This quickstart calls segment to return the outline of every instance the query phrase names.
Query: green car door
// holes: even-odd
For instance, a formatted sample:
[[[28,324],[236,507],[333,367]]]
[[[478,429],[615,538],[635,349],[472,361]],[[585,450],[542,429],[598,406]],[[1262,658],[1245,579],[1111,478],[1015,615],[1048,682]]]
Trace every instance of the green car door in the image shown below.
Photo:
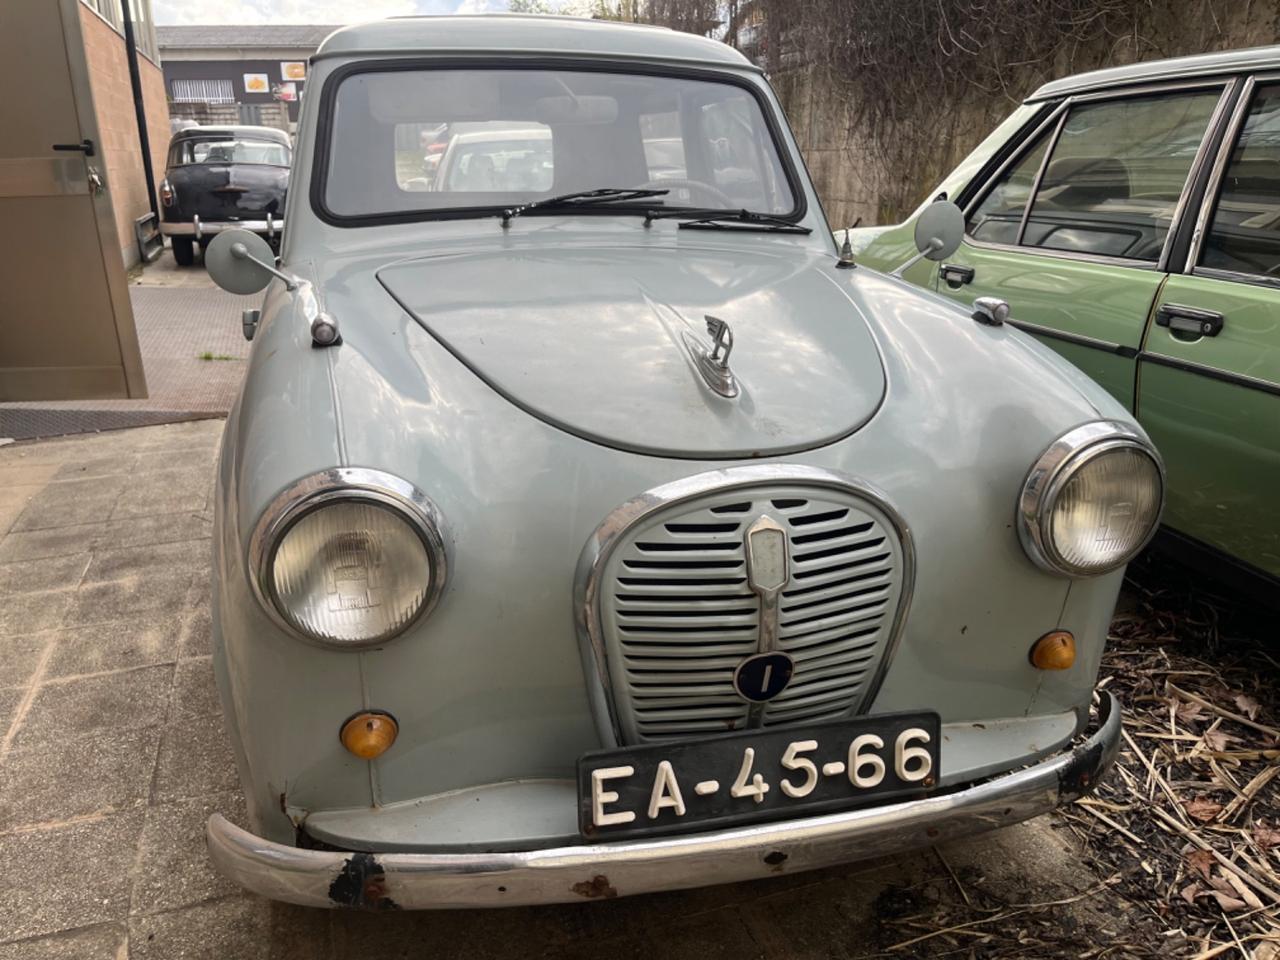
[[[1166,460],[1168,489],[1165,523],[1274,577],[1280,577],[1280,83],[1251,85],[1241,101],[1209,186],[1188,259],[1187,273],[1171,276],[1163,286],[1140,360],[1137,413]]]
[[[1193,86],[1087,96],[1066,100],[1041,120],[984,186],[966,192],[966,237],[958,251],[937,270],[936,290],[968,304],[977,296],[995,296],[1009,301],[1013,322],[1065,356],[1133,410],[1136,361],[1152,306],[1165,278],[1166,248],[1191,175],[1205,152],[1206,135],[1231,83],[1220,79]]]

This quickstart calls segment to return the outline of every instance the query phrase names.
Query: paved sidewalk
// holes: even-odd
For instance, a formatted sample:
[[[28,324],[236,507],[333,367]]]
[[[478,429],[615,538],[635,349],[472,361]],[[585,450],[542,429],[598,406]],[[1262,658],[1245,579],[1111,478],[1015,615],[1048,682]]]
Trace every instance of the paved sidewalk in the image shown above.
[[[203,421],[0,447],[0,877],[0,960],[203,958],[314,958],[318,960],[540,958],[860,958],[921,934],[910,918],[977,889],[1011,903],[1067,899],[1098,886],[1099,877],[1072,852],[1049,817],[967,842],[894,859],[731,886],[613,901],[489,912],[354,914],[296,908],[249,897],[213,873],[204,852],[203,822],[215,810],[243,823],[243,805],[214,690],[208,601],[211,476],[222,422]],[[1109,901],[1089,896],[1033,920],[1079,942],[1082,951],[1106,941]],[[932,956],[935,940],[890,956]]]
[[[159,261],[151,265],[129,287],[149,395],[147,399],[0,403],[0,436],[19,439],[46,437],[226,415],[238,392],[250,346],[242,334],[241,311],[261,304],[261,295],[235,297],[214,286],[201,264],[188,268],[175,267],[168,250]]]

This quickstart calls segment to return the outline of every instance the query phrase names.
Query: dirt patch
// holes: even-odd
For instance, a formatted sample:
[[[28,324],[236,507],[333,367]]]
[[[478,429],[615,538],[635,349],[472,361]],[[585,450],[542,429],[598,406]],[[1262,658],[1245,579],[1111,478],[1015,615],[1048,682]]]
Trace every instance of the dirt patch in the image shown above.
[[[1034,847],[992,858],[972,857],[958,870],[942,859],[951,882],[883,891],[877,899],[879,957],[1106,958],[1230,957],[1259,960],[1280,959],[1280,691],[1272,617],[1153,558],[1135,565],[1111,631],[1100,682],[1122,699],[1126,735],[1117,764],[1095,794],[1051,816],[1053,833],[1028,833]],[[950,846],[946,857],[957,860],[964,847]]]

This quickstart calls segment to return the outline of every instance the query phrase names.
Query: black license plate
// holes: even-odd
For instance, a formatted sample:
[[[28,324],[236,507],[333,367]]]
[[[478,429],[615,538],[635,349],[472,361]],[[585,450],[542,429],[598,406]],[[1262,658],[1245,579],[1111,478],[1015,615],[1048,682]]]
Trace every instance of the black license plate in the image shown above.
[[[900,797],[922,795],[934,786],[939,765],[940,718],[935,712],[917,712],[863,717],[793,728],[750,730],[703,740],[684,741],[589,753],[578,761],[580,831],[586,839],[596,841],[704,829],[718,826],[843,809]]]

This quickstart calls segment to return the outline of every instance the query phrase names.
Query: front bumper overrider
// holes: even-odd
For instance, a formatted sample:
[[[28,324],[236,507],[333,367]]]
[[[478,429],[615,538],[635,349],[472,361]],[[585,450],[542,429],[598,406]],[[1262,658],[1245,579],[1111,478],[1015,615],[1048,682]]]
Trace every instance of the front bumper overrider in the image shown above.
[[[605,898],[732,882],[874,858],[967,836],[1032,818],[1089,792],[1114,762],[1122,735],[1119,704],[1110,693],[1102,692],[1096,729],[1061,753],[1027,767],[940,795],[878,807],[654,840],[595,844],[507,853],[370,853],[305,850],[261,839],[215,814],[206,825],[210,857],[220,873],[262,896],[307,906],[408,909],[511,906]]]

